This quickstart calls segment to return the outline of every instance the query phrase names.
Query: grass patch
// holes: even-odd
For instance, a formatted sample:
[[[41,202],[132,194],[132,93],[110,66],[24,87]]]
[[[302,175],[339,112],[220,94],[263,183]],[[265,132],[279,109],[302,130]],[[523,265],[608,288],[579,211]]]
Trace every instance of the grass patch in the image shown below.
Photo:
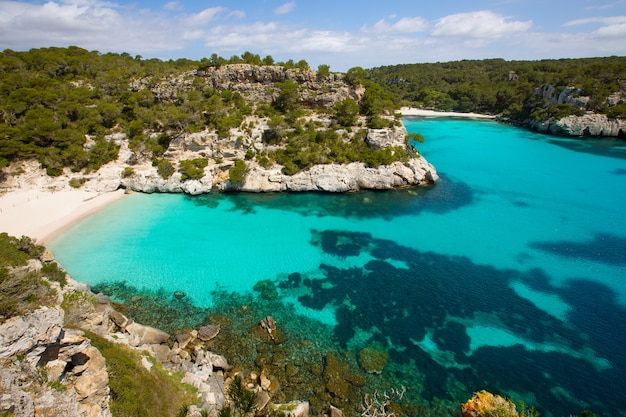
[[[111,411],[114,417],[131,417],[175,416],[183,406],[197,401],[195,390],[190,386],[180,383],[181,376],[177,374],[171,374],[161,368],[158,362],[149,372],[141,363],[141,355],[136,351],[124,345],[113,343],[91,332],[86,332],[86,336],[90,338],[93,346],[100,350],[106,360],[111,392]]]

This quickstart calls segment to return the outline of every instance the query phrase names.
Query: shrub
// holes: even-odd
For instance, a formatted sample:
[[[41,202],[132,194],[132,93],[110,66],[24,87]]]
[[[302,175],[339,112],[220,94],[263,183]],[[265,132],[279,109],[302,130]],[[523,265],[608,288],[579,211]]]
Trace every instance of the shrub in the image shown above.
[[[262,155],[258,155],[257,154],[256,159],[260,166],[266,169],[268,169],[273,165],[273,161],[266,155],[264,154]]]
[[[80,178],[74,177],[69,180],[69,185],[73,188],[80,188],[86,181],[87,183],[87,178],[82,177]]]
[[[93,333],[86,332],[86,336],[90,338],[93,346],[99,350],[106,359],[107,370],[109,374],[109,384],[111,392],[111,411],[114,416],[171,416],[176,415],[183,405],[195,402],[194,391],[191,387],[180,383],[180,375],[176,374],[170,375],[157,363],[149,372],[141,363],[141,354],[124,345],[113,343]]]
[[[56,262],[49,262],[43,264],[40,271],[42,275],[52,281],[58,282],[62,289],[67,282],[66,276],[66,272],[62,269],[59,266]]]
[[[383,129],[389,127],[389,122],[385,119],[379,116],[374,116],[369,119],[368,123],[368,127],[372,129]]]
[[[121,177],[123,178],[127,178],[133,175],[134,173],[134,169],[131,167],[125,167],[123,171],[121,173]]]
[[[166,159],[155,159],[153,162],[153,166],[156,166],[158,174],[164,179],[166,180],[174,174],[175,170],[174,166]]]
[[[3,265],[0,269],[0,323],[12,317],[18,316],[34,310],[43,305],[52,304],[56,299],[56,292],[49,287],[41,278],[41,275],[37,272],[11,271]]]
[[[229,169],[229,176],[231,183],[244,183],[245,177],[248,172],[248,168],[243,160],[236,160],[234,165]]]
[[[218,414],[222,417],[229,416],[237,416],[241,417],[250,415],[254,415],[258,405],[256,395],[253,391],[246,389],[240,376],[236,375],[226,390],[226,396],[231,404],[225,408]]]
[[[205,176],[204,170],[208,165],[208,160],[205,158],[196,158],[192,160],[183,160],[179,162],[179,170],[182,174],[181,179],[184,181],[188,179],[192,179],[199,180]]]

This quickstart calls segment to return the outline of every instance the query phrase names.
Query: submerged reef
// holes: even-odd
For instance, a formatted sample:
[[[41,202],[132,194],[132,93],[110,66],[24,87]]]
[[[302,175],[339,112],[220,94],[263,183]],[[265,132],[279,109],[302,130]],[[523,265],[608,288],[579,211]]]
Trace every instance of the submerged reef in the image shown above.
[[[609,415],[624,415],[619,387],[626,364],[624,353],[611,350],[604,342],[626,332],[626,312],[607,287],[575,278],[562,287],[550,286],[550,278],[540,270],[522,272],[475,264],[467,258],[424,252],[363,233],[338,230],[312,230],[310,243],[321,252],[323,261],[315,271],[293,271],[269,280],[260,280],[249,294],[230,293],[218,288],[212,291],[213,306],[206,308],[195,307],[184,297],[136,289],[120,282],[96,287],[120,302],[128,315],[144,323],[173,332],[214,324],[222,330],[210,343],[211,350],[226,357],[233,366],[232,371],[262,379],[274,402],[310,401],[312,415],[324,413],[329,405],[340,408],[347,416],[361,414],[365,395],[407,387],[402,400],[394,404],[396,415],[453,415],[477,387],[535,404],[543,416],[575,415],[586,408]],[[516,282],[538,292],[554,294],[571,308],[563,317],[553,316],[516,292]],[[268,337],[268,329],[258,325],[270,315],[273,321],[278,337]],[[314,317],[330,313],[336,322],[321,322]],[[590,300],[587,294],[595,294],[596,302]],[[620,346],[613,339],[609,345]]]

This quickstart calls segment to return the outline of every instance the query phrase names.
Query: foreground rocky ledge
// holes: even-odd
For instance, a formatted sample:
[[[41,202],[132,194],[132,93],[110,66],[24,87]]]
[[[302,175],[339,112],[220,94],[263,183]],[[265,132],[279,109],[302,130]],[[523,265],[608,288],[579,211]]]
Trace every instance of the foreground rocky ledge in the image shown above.
[[[191,385],[197,390],[198,406],[188,406],[186,416],[201,417],[201,408],[214,415],[226,405],[225,394],[233,377],[225,377],[225,371],[232,369],[227,359],[210,351],[207,344],[220,334],[219,326],[209,325],[179,333],[174,337],[158,329],[137,323],[114,310],[107,296],[92,294],[87,286],[69,279],[62,291],[57,283],[49,283],[59,294],[56,303],[4,321],[0,326],[0,412],[6,412],[15,417],[28,417],[37,415],[73,417],[111,417],[110,403],[111,395],[106,360],[98,349],[94,347],[86,332],[91,332],[112,342],[136,349],[142,356],[141,364],[150,372],[156,360],[165,370],[184,375],[180,383]],[[239,376],[246,381],[246,388],[255,393],[259,411],[265,411],[269,408],[290,410],[285,415],[292,417],[306,417],[309,413],[309,403],[295,400],[285,404],[270,403],[272,386],[266,373],[245,375],[238,371]],[[271,338],[278,332],[275,321],[269,316],[258,324],[258,330]],[[32,262],[26,269],[32,271],[41,268],[41,262]]]

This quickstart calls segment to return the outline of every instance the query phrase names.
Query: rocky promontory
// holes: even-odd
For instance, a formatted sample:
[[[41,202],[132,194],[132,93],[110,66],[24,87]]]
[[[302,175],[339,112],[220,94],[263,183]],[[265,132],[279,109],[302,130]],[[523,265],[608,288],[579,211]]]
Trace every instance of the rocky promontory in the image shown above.
[[[592,101],[592,97],[584,95],[583,90],[575,87],[569,87],[557,88],[552,85],[545,85],[539,88],[534,89],[528,102],[529,107],[533,108],[536,115],[526,122],[531,129],[541,133],[563,136],[582,137],[605,137],[626,138],[626,120],[622,118],[612,117],[606,114],[599,114],[589,109],[589,105]],[[621,90],[612,94],[606,99],[606,103],[609,108],[626,103],[626,90]],[[556,114],[545,118],[545,114],[550,114],[552,106],[575,114],[562,115]]]
[[[109,140],[121,147],[117,160],[102,167],[97,172],[85,173],[75,173],[66,168],[61,176],[49,177],[37,163],[19,163],[11,167],[11,171],[19,174],[7,177],[1,186],[4,191],[16,190],[38,184],[42,189],[55,190],[71,188],[70,184],[76,184],[87,191],[110,192],[120,188],[145,193],[182,193],[196,195],[217,191],[270,192],[350,192],[364,190],[385,190],[416,186],[433,186],[439,179],[436,169],[422,156],[416,153],[407,141],[407,132],[403,126],[380,129],[369,129],[366,139],[367,145],[373,149],[404,149],[411,156],[405,160],[377,166],[369,166],[363,162],[318,164],[289,176],[283,172],[283,166],[275,163],[268,167],[264,167],[254,160],[245,160],[247,171],[242,182],[234,183],[230,178],[230,170],[237,160],[244,160],[249,148],[262,152],[275,150],[278,146],[262,143],[263,120],[255,120],[260,127],[247,137],[236,131],[226,138],[221,138],[210,130],[181,135],[171,142],[164,156],[174,171],[168,178],[161,175],[151,159],[131,150],[125,134],[112,135]],[[198,178],[186,178],[179,168],[182,161],[190,161],[200,159],[208,161]]]
[[[532,129],[542,133],[564,136],[585,137],[607,137],[626,138],[626,120],[622,119],[614,119],[602,114],[587,113],[581,116],[572,115],[557,119],[551,119],[540,121],[531,121],[529,124]]]
[[[120,188],[147,193],[182,193],[197,195],[214,191],[275,192],[321,191],[326,192],[349,192],[369,189],[382,190],[406,187],[434,185],[438,179],[436,171],[413,147],[398,116],[385,107],[384,92],[370,93],[361,82],[347,82],[344,74],[334,73],[320,75],[315,70],[264,65],[233,64],[171,74],[160,78],[154,76],[133,78],[126,86],[120,86],[117,108],[108,105],[112,118],[99,134],[85,134],[83,145],[71,148],[77,154],[109,155],[110,161],[94,168],[63,166],[60,160],[52,164],[46,155],[38,159],[38,167],[33,161],[15,159],[5,170],[0,187],[6,191],[15,190],[40,174],[49,178],[37,181],[53,191],[68,186],[101,192],[112,191]],[[93,89],[88,80],[71,82],[69,89]]]

